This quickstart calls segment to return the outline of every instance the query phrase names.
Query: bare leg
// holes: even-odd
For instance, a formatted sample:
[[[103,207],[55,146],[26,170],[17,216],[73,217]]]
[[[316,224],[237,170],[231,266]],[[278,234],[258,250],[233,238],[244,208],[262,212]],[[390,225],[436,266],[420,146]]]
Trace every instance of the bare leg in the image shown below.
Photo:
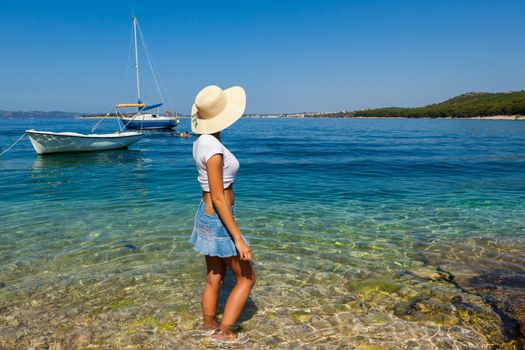
[[[255,273],[251,261],[245,260],[240,260],[238,256],[231,257],[225,258],[223,260],[232,271],[236,279],[236,284],[228,298],[220,325],[223,335],[227,335],[231,334],[230,328],[235,324],[247,300],[251,289],[255,283],[256,279]]]
[[[219,257],[205,256],[207,268],[207,274],[205,287],[202,296],[201,302],[204,326],[208,328],[216,328],[216,315],[217,311],[220,288],[224,279],[226,269],[226,265],[222,258]]]

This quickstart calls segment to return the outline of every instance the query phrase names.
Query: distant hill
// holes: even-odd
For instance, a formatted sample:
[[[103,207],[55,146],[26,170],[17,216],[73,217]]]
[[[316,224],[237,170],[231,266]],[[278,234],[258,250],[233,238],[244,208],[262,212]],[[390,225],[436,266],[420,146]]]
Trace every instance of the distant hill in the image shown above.
[[[497,93],[469,92],[452,98],[440,103],[427,105],[423,107],[407,108],[392,107],[354,111],[341,116],[358,117],[383,117],[444,118],[452,117],[457,118],[465,118],[489,116],[504,115],[525,115],[525,90],[515,92]]]
[[[82,113],[71,112],[55,111],[46,112],[40,111],[6,111],[0,110],[0,118],[48,118],[52,117],[65,118],[79,117]]]

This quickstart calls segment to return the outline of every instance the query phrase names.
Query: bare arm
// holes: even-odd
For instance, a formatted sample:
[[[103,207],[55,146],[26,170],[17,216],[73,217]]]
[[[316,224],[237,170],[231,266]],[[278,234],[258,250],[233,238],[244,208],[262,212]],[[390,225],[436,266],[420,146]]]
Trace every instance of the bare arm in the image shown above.
[[[242,260],[251,260],[251,252],[249,247],[246,243],[234,218],[230,210],[230,207],[224,194],[222,168],[223,170],[223,159],[222,154],[214,154],[206,163],[211,198],[213,206],[217,211],[223,223],[233,238],[237,249]]]

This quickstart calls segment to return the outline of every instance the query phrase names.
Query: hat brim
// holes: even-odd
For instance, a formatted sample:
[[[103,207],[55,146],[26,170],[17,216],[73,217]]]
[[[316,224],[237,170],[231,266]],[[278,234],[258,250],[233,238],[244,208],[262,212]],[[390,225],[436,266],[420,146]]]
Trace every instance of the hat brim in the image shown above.
[[[244,89],[238,85],[227,89],[223,90],[227,97],[228,101],[224,109],[217,115],[211,118],[204,119],[198,118],[191,120],[191,129],[194,134],[212,134],[220,131],[230,126],[243,115],[246,105],[246,95]],[[192,116],[197,113],[197,109],[194,103],[191,112]]]

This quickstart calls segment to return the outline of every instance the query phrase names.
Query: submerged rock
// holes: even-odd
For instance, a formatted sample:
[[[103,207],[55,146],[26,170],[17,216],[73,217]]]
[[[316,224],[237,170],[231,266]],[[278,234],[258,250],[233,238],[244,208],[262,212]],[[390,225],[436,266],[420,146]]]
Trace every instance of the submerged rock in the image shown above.
[[[452,326],[458,324],[458,319],[455,314],[453,306],[451,304],[447,304],[435,298],[427,297],[418,297],[406,302],[400,302],[394,305],[394,314],[398,317],[408,321],[429,322],[436,324]]]
[[[520,327],[521,338],[525,338],[525,296],[524,296],[514,298],[512,302],[507,304],[506,312],[514,317],[515,320]],[[525,344],[525,339],[523,342],[524,342]],[[524,343],[524,349],[525,345]]]
[[[443,274],[438,272],[436,269],[430,268],[426,266],[424,266],[410,271],[408,271],[412,274],[420,278],[427,279],[435,281],[442,279],[443,279]]]
[[[357,350],[389,350],[389,348],[381,346],[371,345],[364,344],[360,344],[354,349]]]
[[[499,270],[488,271],[481,273],[474,277],[469,280],[469,283],[475,286],[492,286],[496,285],[514,288],[525,288],[525,272],[523,273],[506,270],[497,269]]]
[[[462,293],[451,297],[435,294],[418,296],[414,298],[396,303],[393,308],[394,315],[404,320],[421,323],[434,324],[444,326],[453,326],[457,325],[469,329],[473,330],[480,334],[486,339],[488,344],[509,344],[510,338],[506,336],[505,325],[505,321],[500,318],[500,315],[485,304],[482,298],[476,295]],[[508,349],[514,349],[513,346]]]
[[[509,344],[515,341],[521,344],[518,348],[525,348],[525,270],[521,268],[512,260],[523,261],[523,256],[516,252],[502,254],[501,250],[494,251],[488,246],[485,252],[486,256],[482,258],[472,252],[473,246],[469,245],[460,246],[466,252],[460,256],[452,258],[444,254],[429,254],[430,263],[439,267],[439,271],[448,274],[449,278],[445,280],[454,284],[456,288],[468,294],[480,296],[487,308],[491,309],[493,314],[497,316],[500,327],[499,331],[503,334],[500,338]],[[444,252],[448,250],[434,247],[431,251],[438,252]],[[476,318],[480,322],[485,321],[481,318]]]
[[[118,310],[126,308],[131,306],[135,303],[130,299],[126,298],[124,299],[122,299],[114,301],[107,305],[107,308],[111,310]]]
[[[352,282],[347,285],[349,289],[355,292],[368,294],[373,292],[380,293],[392,293],[400,289],[401,285],[392,279],[388,277],[380,277],[376,278],[369,278],[361,280],[357,280]]]
[[[310,313],[303,311],[294,311],[291,316],[296,325],[297,324],[302,324],[308,321],[309,321],[312,316]]]
[[[80,333],[74,340],[74,344],[76,347],[80,347],[88,345],[91,341],[91,336],[85,333]]]
[[[132,244],[127,244],[121,247],[123,248],[123,249],[131,252],[135,252],[139,250],[140,249],[136,246]]]
[[[55,342],[50,345],[49,350],[62,350],[64,349],[61,344],[60,342]]]

